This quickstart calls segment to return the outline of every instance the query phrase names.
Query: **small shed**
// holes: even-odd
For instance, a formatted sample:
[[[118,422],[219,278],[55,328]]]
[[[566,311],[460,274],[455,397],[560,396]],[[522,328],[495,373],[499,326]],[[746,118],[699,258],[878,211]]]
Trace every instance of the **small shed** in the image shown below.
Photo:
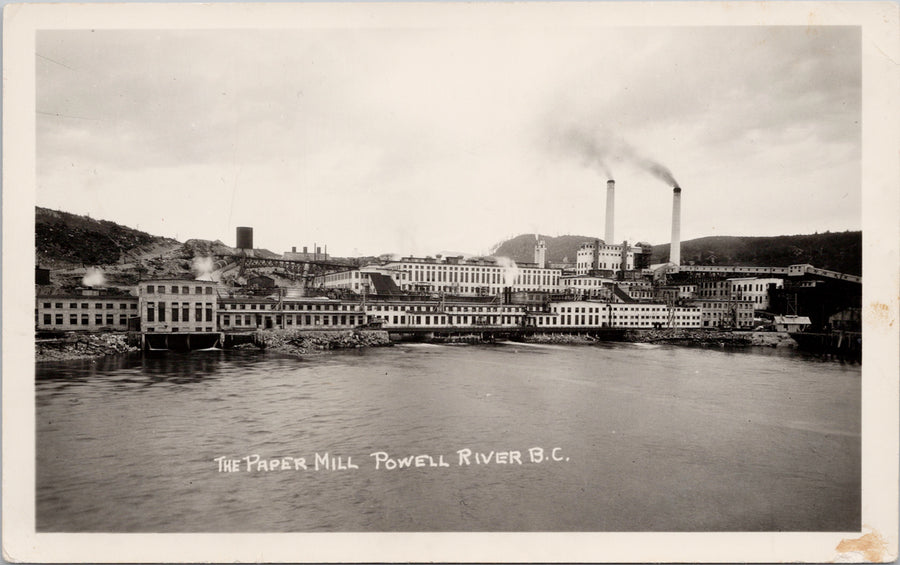
[[[781,332],[799,332],[805,330],[811,323],[810,319],[804,316],[790,315],[784,316],[774,316],[774,326],[776,331]]]

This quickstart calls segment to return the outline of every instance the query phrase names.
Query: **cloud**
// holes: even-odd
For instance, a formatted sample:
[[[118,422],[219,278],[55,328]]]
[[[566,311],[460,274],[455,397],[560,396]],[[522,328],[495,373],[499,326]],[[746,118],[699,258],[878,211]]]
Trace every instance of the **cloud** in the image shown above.
[[[801,209],[812,185],[820,196],[814,211],[836,231],[859,224],[858,186],[836,214],[824,208],[840,199],[860,170],[860,36],[857,28],[745,27],[679,28],[490,29],[151,31],[40,31],[37,37],[37,94],[38,204],[125,222],[162,235],[231,240],[234,225],[257,225],[257,239],[276,250],[327,240],[333,253],[431,253],[444,247],[479,252],[504,235],[524,232],[601,234],[602,186],[609,175],[617,179],[617,231],[641,240],[666,241],[669,191],[647,171],[675,177],[685,186],[683,237],[733,228],[764,234],[790,231],[798,220],[771,212],[766,202],[776,199],[792,210]],[[746,207],[723,228],[722,218],[736,215],[718,191],[737,193]],[[757,218],[754,224],[742,224],[743,214]]]

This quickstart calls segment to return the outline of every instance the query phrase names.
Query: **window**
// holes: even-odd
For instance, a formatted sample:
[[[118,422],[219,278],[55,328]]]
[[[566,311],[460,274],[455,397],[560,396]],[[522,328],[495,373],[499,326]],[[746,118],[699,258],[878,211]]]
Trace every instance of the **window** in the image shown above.
[[[81,324],[86,326],[89,325],[89,315],[87,314],[82,314],[81,317]]]
[[[123,314],[120,314],[119,319],[119,325],[123,326],[127,324],[127,316]]]
[[[197,321],[201,321],[203,318],[203,309],[201,304],[196,302],[195,307],[195,316],[194,320]]]
[[[63,315],[61,314],[56,314],[55,317],[55,324],[58,325],[62,325],[63,323]]]
[[[77,314],[70,314],[70,324],[73,325],[77,325],[78,323],[78,318]]]
[[[158,306],[159,320],[161,322],[165,322],[166,320],[166,313],[165,306],[166,306],[165,302],[161,301],[160,301]]]
[[[196,286],[195,289],[195,294],[202,294],[203,292],[203,287],[201,286]]]
[[[147,293],[150,294],[154,293],[154,286],[152,285],[148,285],[146,288]]]
[[[137,305],[136,303],[132,303],[130,306],[131,311],[132,310],[136,310],[137,309]]]
[[[106,317],[106,324],[110,326],[114,325],[114,315],[112,314],[107,314]]]
[[[190,288],[187,286],[181,286],[182,294],[189,294],[190,292]]]
[[[102,325],[102,321],[103,315],[101,314],[96,314],[95,317],[95,325],[99,326]]]
[[[55,308],[62,308],[63,306],[63,304],[61,303],[55,303]]]
[[[213,315],[213,311],[212,304],[207,302],[206,307],[206,321],[211,323]]]
[[[87,303],[81,303],[81,307],[82,309],[86,309],[89,308],[89,304]]]
[[[44,314],[43,317],[43,324],[46,325],[50,325],[51,323],[51,314]]]
[[[171,293],[174,294],[178,294],[179,290],[180,289],[176,286],[172,286],[171,289]]]
[[[205,294],[210,295],[212,294],[212,287],[206,287],[205,292]]]
[[[107,303],[106,305],[106,309],[113,309],[114,305],[111,303]]]
[[[120,309],[123,310],[127,309],[127,304],[123,303],[120,304]]]
[[[154,322],[155,320],[155,306],[153,302],[148,302],[147,307],[147,321],[150,322]]]
[[[96,303],[95,306],[96,309],[101,309],[103,308],[103,304],[101,303]]]

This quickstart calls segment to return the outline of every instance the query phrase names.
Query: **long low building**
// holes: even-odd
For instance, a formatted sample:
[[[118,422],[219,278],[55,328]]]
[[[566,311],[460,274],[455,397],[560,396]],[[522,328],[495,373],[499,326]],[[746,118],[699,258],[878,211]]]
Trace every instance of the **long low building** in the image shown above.
[[[259,329],[287,329],[292,328],[315,329],[349,329],[366,324],[366,316],[359,302],[312,298],[295,300],[252,297],[219,298],[216,319],[219,331],[243,331]]]
[[[35,325],[38,330],[61,331],[92,331],[115,330],[121,331],[129,329],[129,321],[139,317],[138,298],[134,296],[111,294],[104,290],[92,289],[83,289],[78,293],[50,293],[36,296],[35,309]]]
[[[719,319],[702,319],[704,311],[725,312],[699,305],[671,307],[660,303],[549,299],[525,304],[504,303],[498,299],[444,301],[435,299],[341,300],[322,298],[289,298],[283,293],[274,293],[270,296],[218,296],[223,291],[212,282],[185,280],[156,280],[143,282],[137,288],[138,297],[125,295],[48,295],[36,297],[36,328],[43,329],[96,331],[136,329],[151,333],[237,332],[271,329],[352,329],[374,322],[386,330],[401,330],[405,328],[583,328],[650,328],[667,327],[690,328],[716,324]]]
[[[534,327],[540,328],[553,328],[572,327],[587,328],[596,327],[603,328],[607,327],[645,329],[670,327],[677,328],[701,328],[701,309],[695,306],[689,307],[670,307],[665,304],[655,303],[613,303],[586,301],[552,302],[547,312],[532,313]]]

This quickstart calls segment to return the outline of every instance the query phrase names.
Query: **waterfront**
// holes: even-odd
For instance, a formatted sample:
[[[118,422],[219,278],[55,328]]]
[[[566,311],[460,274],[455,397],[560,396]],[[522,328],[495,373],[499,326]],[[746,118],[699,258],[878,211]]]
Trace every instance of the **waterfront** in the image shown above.
[[[510,344],[492,346],[402,345],[388,349],[359,349],[298,358],[248,351],[216,351],[142,357],[138,355],[37,365],[37,531],[197,532],[262,531],[832,531],[860,528],[860,366],[822,361],[785,349],[734,350],[623,343],[579,346]],[[391,456],[429,455],[426,465],[443,459],[447,466],[376,469],[376,452]],[[247,469],[247,455],[279,461],[278,470]],[[222,472],[217,458],[238,461],[236,472]],[[329,469],[315,470],[316,455],[329,454]],[[473,453],[493,453],[490,464],[479,464]],[[545,459],[537,464],[528,449],[542,447]],[[472,450],[468,465],[460,463],[460,450]]]

